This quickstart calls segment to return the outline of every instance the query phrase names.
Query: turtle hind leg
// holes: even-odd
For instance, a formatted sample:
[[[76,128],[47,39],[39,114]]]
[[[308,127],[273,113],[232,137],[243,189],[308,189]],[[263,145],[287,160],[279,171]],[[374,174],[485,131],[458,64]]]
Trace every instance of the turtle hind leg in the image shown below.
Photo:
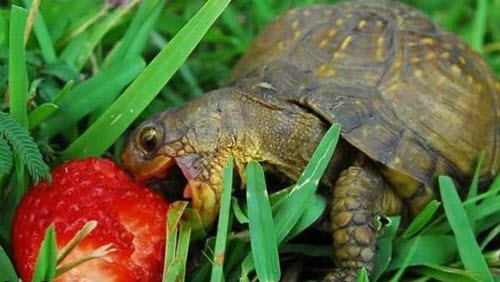
[[[376,215],[400,213],[402,206],[402,201],[386,184],[383,178],[376,172],[369,168],[354,166],[342,172],[334,187],[331,214],[333,241],[338,268],[325,276],[324,281],[355,281],[359,271],[363,266],[371,274],[373,270],[373,261],[375,254],[377,232],[376,227]]]

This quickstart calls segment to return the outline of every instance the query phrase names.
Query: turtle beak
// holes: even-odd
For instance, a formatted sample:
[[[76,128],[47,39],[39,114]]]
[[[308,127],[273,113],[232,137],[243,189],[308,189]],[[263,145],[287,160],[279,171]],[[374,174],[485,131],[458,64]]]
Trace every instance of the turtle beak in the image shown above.
[[[141,158],[137,158],[131,150],[124,150],[122,155],[122,159],[124,164],[128,170],[138,181],[142,182],[152,178],[157,178],[159,179],[164,178],[169,170],[175,163],[174,159],[168,156],[164,155],[157,155],[154,159],[145,161]]]
[[[216,219],[219,207],[219,202],[222,189],[221,180],[222,174],[217,170],[211,170],[215,174],[210,177],[204,177],[200,166],[201,156],[194,154],[178,157],[170,157],[165,154],[159,154],[152,159],[145,159],[137,156],[137,152],[133,150],[127,149],[122,152],[122,159],[124,164],[127,169],[134,177],[137,181],[144,182],[153,179],[163,179],[168,177],[168,173],[174,165],[178,166],[187,181],[183,191],[183,197],[191,201],[193,209],[199,213],[202,223],[204,227],[209,227]]]

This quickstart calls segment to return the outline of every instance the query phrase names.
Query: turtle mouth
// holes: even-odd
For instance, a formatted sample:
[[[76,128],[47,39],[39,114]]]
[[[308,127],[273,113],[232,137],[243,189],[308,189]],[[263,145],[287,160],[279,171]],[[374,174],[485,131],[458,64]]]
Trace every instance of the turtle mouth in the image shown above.
[[[165,196],[171,202],[178,200],[186,200],[190,201],[192,206],[199,214],[204,226],[209,226],[214,220],[216,216],[218,208],[218,189],[207,179],[202,176],[202,172],[207,169],[201,166],[202,156],[195,154],[173,157],[164,155],[160,155],[150,160],[139,163],[133,161],[136,160],[124,153],[123,158],[124,162],[135,179],[147,185]]]

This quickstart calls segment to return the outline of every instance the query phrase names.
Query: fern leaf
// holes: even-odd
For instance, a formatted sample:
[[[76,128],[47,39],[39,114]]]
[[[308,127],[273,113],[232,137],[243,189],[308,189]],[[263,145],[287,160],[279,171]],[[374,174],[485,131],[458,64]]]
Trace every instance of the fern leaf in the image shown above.
[[[41,180],[41,179],[50,177],[48,166],[45,163],[36,143],[34,141],[27,130],[20,125],[12,116],[4,112],[0,112],[0,135],[4,137],[11,145],[15,152],[19,153],[25,166],[27,167],[32,179],[35,183]]]
[[[5,176],[8,175],[12,167],[13,161],[13,157],[12,152],[10,147],[5,139],[0,137],[0,179]]]

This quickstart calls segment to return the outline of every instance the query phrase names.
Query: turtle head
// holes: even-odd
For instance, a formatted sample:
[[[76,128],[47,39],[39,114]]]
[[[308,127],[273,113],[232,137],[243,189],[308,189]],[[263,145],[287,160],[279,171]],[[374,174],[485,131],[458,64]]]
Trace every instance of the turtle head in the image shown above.
[[[167,179],[174,166],[178,167],[188,182],[183,190],[183,197],[190,200],[194,209],[198,210],[204,225],[208,226],[215,220],[219,207],[219,202],[222,189],[222,169],[231,155],[234,142],[234,129],[238,124],[238,104],[232,97],[237,97],[236,90],[229,88],[225,88],[210,92],[197,99],[193,100],[174,110],[170,110],[155,115],[138,126],[132,133],[122,154],[124,165],[135,178],[142,182],[158,179]]]

